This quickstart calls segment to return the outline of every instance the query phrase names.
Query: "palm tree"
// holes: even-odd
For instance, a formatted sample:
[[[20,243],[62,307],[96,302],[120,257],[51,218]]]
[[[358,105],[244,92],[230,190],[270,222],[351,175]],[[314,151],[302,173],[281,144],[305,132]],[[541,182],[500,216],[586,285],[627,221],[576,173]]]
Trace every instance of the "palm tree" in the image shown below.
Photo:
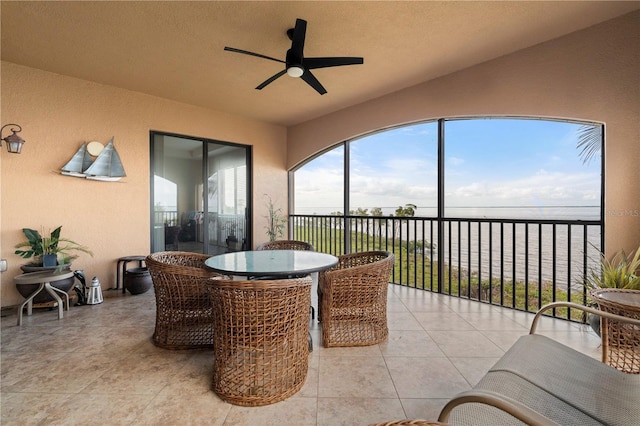
[[[594,157],[600,153],[602,145],[602,131],[601,133],[602,126],[598,125],[588,125],[584,124],[578,130],[578,138],[577,147],[580,151],[579,155],[583,162],[583,164],[588,164]]]
[[[395,211],[395,217],[414,217],[417,206],[414,204],[406,203],[405,207],[399,206]],[[398,235],[402,224],[402,218],[398,221],[393,221],[394,226],[395,234]],[[404,223],[407,223],[406,219]]]
[[[383,220],[381,219],[373,219],[373,226],[374,224],[373,230],[374,238],[376,235],[376,230],[378,230],[378,235],[381,236],[382,234],[382,230]],[[381,208],[379,207],[374,207],[371,211],[371,216],[376,217],[381,217],[383,216],[383,212]],[[384,222],[385,228],[386,226],[386,219]]]

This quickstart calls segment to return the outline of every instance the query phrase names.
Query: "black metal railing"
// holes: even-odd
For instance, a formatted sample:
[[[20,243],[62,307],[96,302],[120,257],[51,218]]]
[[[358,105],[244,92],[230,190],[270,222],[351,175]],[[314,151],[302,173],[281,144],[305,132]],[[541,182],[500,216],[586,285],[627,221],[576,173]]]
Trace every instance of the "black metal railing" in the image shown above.
[[[419,217],[290,215],[290,231],[293,238],[311,243],[317,251],[338,255],[352,252],[381,249],[393,252],[397,258],[392,277],[393,283],[530,312],[535,311],[545,304],[554,301],[572,301],[583,305],[587,299],[586,289],[580,284],[580,278],[599,266],[599,253],[602,247],[601,220],[548,220],[447,218],[440,221],[435,218]],[[581,321],[581,314],[558,309],[554,316]]]
[[[176,226],[180,226],[178,219],[178,212],[174,210],[170,211],[156,210],[154,212],[154,225]]]
[[[179,241],[192,241],[205,242],[212,246],[219,246],[234,251],[246,249],[246,219],[244,214],[220,214],[213,212],[206,214],[196,211],[192,211],[187,214],[176,211],[154,211],[154,227],[161,233],[156,237],[160,243],[157,247],[161,247],[163,241],[167,240],[166,236],[162,239],[163,228],[172,227],[180,228]],[[188,235],[188,239],[182,240],[182,235]]]

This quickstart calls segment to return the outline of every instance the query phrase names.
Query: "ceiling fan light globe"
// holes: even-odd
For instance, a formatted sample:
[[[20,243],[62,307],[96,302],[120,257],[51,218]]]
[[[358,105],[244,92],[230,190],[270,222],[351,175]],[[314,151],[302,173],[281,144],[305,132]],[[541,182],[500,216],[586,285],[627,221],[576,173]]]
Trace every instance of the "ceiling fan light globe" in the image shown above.
[[[297,78],[302,76],[304,72],[303,68],[298,66],[292,66],[288,68],[287,69],[287,73],[289,76]]]

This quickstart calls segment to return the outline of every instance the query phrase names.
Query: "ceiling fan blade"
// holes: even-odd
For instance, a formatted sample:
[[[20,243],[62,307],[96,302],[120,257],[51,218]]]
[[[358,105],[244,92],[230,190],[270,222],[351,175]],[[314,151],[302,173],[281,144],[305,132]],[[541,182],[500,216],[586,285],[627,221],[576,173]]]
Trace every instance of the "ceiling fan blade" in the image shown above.
[[[305,70],[301,77],[302,81],[303,80],[317,91],[320,95],[324,95],[327,91],[317,79],[309,70]]]
[[[294,30],[292,39],[291,50],[297,59],[301,61],[303,57],[303,53],[305,41],[307,21],[300,19],[296,19],[296,22]]]
[[[285,64],[285,69],[280,71],[269,78],[256,87],[257,90],[261,90],[283,75],[288,74],[292,77],[299,77],[320,94],[325,95],[327,91],[312,73],[312,69],[361,64],[365,63],[362,57],[326,57],[304,58],[304,48],[306,36],[307,21],[299,18],[297,18],[294,28],[289,28],[286,33],[291,41],[291,46],[286,53],[286,60],[282,60],[253,52],[226,46],[223,50],[257,57]]]
[[[266,80],[258,86],[256,88],[257,90],[261,90],[269,84],[276,80],[276,79],[280,77],[286,73],[286,69],[277,73],[268,79]]]
[[[229,51],[244,54],[253,56],[270,60],[282,63],[286,63],[285,61],[267,56],[260,54],[239,49],[225,46],[224,49],[225,51]]]
[[[304,69],[314,69],[330,67],[363,64],[363,57],[320,57],[316,58],[304,58]]]

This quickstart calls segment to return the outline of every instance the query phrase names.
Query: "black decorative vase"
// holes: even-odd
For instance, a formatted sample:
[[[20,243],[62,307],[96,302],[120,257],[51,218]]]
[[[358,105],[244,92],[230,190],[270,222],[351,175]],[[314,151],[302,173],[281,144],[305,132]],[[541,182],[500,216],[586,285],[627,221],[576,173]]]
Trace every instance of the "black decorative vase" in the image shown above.
[[[601,333],[600,324],[601,324],[600,320],[600,316],[592,314],[588,314],[588,322],[590,326],[597,335],[601,337]]]
[[[42,266],[36,266],[29,264],[21,265],[21,270],[25,273],[47,271],[53,271],[59,268],[66,271],[70,270],[71,264],[59,265],[46,267]],[[53,282],[50,285],[67,293],[74,287],[75,279],[73,276],[66,279]],[[19,293],[25,298],[31,295],[38,288],[39,284],[23,284],[15,286]],[[55,300],[53,298],[48,292],[43,289],[33,300],[33,304],[38,304],[52,302]]]
[[[133,295],[143,294],[149,290],[152,286],[152,280],[149,272],[147,268],[134,268],[126,270],[124,276],[123,285],[125,289],[129,291]]]

